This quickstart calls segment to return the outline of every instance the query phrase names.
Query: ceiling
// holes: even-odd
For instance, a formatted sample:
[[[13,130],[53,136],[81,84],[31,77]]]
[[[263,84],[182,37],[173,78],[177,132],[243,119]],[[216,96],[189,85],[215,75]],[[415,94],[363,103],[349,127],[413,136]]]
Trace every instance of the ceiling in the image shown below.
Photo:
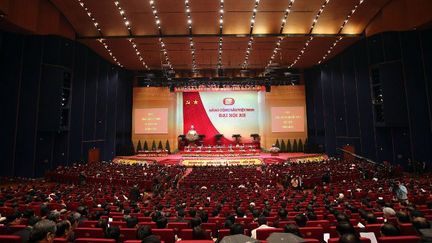
[[[309,67],[318,63],[340,37],[343,37],[332,50],[332,54],[338,53],[358,40],[366,27],[371,20],[389,0],[365,0],[360,4],[360,0],[259,0],[223,0],[223,8],[220,0],[85,0],[50,0],[69,21],[75,30],[79,40],[107,58],[112,58],[98,39],[102,38],[118,62],[126,68],[136,70],[170,68],[169,63],[173,70],[207,70],[218,69],[219,51],[219,38],[222,37],[220,69],[262,69],[274,66],[300,68]],[[250,36],[254,36],[249,51],[249,56],[245,62]],[[355,8],[355,11],[343,29],[340,27]],[[163,53],[159,37],[162,38],[168,58]],[[129,40],[132,36],[139,54],[139,56]],[[280,36],[284,37],[278,49],[276,45]],[[190,36],[194,47],[194,59],[190,45]],[[153,10],[155,10],[160,26],[159,30]],[[268,65],[275,50],[272,64]],[[189,9],[190,18],[188,18],[186,9]],[[88,16],[87,12],[91,13],[93,20]],[[302,51],[309,39],[308,46]],[[323,13],[317,16],[321,8]],[[251,29],[252,19],[255,23]],[[315,26],[311,28],[315,18]],[[283,18],[285,23],[282,28]],[[222,29],[220,24],[222,18]],[[301,55],[298,61],[294,62]]]
[[[204,76],[217,70],[249,70],[256,76],[271,68],[304,68],[313,66],[339,53],[363,37],[371,28],[374,33],[391,30],[405,30],[431,20],[430,10],[432,6],[431,0],[195,0],[0,0],[0,10],[4,12],[9,20],[38,34],[52,33],[51,28],[56,28],[55,33],[80,41],[107,59],[128,69],[141,71],[168,70],[184,76]],[[35,9],[39,14],[38,19],[42,18],[50,25],[37,23],[27,16],[38,15],[29,11],[22,13],[23,9]],[[58,12],[60,21],[55,25],[53,14],[46,14],[51,7]],[[69,32],[64,29],[66,25],[70,26]],[[411,21],[401,21],[413,18],[417,18]],[[396,15],[400,21],[394,21]],[[378,23],[370,27],[373,21]],[[29,5],[33,8],[22,8]],[[35,8],[43,3],[43,7]]]

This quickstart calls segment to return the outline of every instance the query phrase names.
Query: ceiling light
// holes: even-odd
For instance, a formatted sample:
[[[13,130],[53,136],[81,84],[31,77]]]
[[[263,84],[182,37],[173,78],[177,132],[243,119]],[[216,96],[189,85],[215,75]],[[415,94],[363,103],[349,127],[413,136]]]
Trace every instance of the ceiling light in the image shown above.
[[[85,3],[81,0],[77,0],[77,1],[79,4],[84,10],[89,18],[90,18],[99,34],[99,36],[102,36],[101,28],[100,28],[99,24],[93,16],[92,18],[92,14],[89,10],[85,5]],[[123,66],[117,59],[113,54],[108,45],[106,44],[104,39],[102,38],[98,38],[100,39],[97,39],[99,43],[101,43],[104,47],[109,55],[110,55],[112,59],[118,66],[123,67]]]
[[[354,6],[354,7],[347,16],[343,22],[343,24],[341,25],[338,33],[341,33],[344,28],[348,22],[349,20],[356,11],[359,6],[364,2],[364,0],[360,0],[358,4]],[[321,64],[328,56],[333,50],[336,46],[343,38],[344,37],[340,36],[335,41],[323,56],[319,62],[318,60],[318,64]]]

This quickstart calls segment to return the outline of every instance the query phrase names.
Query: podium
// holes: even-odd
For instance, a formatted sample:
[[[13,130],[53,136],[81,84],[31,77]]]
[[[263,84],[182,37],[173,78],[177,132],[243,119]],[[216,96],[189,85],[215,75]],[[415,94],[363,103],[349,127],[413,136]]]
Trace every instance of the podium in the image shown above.
[[[92,148],[88,150],[88,160],[87,160],[89,164],[92,163],[96,163],[100,161],[100,149],[98,148]]]

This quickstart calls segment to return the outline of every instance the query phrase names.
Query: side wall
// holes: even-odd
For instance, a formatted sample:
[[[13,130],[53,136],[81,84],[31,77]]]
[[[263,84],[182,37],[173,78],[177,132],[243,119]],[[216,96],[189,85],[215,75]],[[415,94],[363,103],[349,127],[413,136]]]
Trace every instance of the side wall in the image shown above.
[[[309,133],[310,142],[324,145],[326,152],[332,155],[337,153],[336,149],[348,144],[355,146],[356,153],[378,161],[387,161],[404,164],[409,158],[418,161],[430,163],[432,156],[430,152],[432,145],[432,30],[423,31],[395,32],[383,33],[361,40],[341,54],[321,65],[305,70]],[[377,113],[374,107],[377,101],[377,93],[382,93],[384,112],[383,123],[377,122]],[[373,84],[372,76],[374,68],[380,75],[380,85]]]
[[[59,37],[47,36],[26,36],[4,32],[0,32],[0,69],[2,74],[1,103],[2,119],[0,119],[0,175],[34,177],[42,176],[47,169],[59,166],[87,160],[87,149],[95,147],[100,148],[102,160],[109,160],[115,156],[117,150],[124,153],[131,136],[131,123],[132,79],[129,73],[104,60],[86,47],[73,41]],[[46,67],[51,67],[69,72],[71,76],[71,95],[68,100],[70,108],[70,119],[68,128],[54,132],[40,131],[40,124],[50,123],[39,116],[41,94],[47,94],[42,77],[42,71]],[[55,92],[53,96],[62,95]]]

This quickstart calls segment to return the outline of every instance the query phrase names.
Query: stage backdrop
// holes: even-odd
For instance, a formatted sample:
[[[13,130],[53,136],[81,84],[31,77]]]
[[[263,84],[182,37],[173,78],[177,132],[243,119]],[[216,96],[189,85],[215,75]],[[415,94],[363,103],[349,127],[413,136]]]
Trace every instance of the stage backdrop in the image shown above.
[[[255,91],[226,91],[222,92],[187,92],[183,93],[183,101],[184,135],[190,130],[193,125],[198,134],[205,135],[204,144],[215,144],[215,134],[224,134],[222,142],[226,144],[233,141],[232,134],[240,134],[242,138],[242,142],[251,142],[250,134],[259,133],[258,116],[259,118],[258,99],[258,93]]]
[[[170,147],[173,151],[177,146],[177,135],[183,131],[177,131],[177,126],[176,117],[181,110],[177,110],[177,94],[170,92],[168,88],[162,87],[137,87],[133,89],[133,107],[132,112],[133,116],[132,123],[132,140],[136,149],[139,140],[143,146],[145,140],[150,147],[154,140],[157,146],[160,140],[165,148],[167,139],[169,141]]]
[[[199,92],[180,93],[169,92],[169,88],[163,87],[140,87],[134,88],[133,97],[133,108],[132,137],[135,147],[140,139],[142,145],[146,140],[149,146],[153,141],[165,143],[169,141],[171,149],[177,149],[178,135],[185,134],[193,124],[198,133],[206,135],[206,143],[215,144],[214,135],[220,133],[224,135],[223,143],[231,143],[233,134],[242,134],[241,143],[250,142],[250,134],[255,133],[259,134],[261,138],[261,146],[268,149],[278,139],[287,142],[289,138],[292,144],[294,139],[305,141],[307,134],[305,94],[304,86],[300,85],[294,86],[271,86],[271,92],[241,91]]]

